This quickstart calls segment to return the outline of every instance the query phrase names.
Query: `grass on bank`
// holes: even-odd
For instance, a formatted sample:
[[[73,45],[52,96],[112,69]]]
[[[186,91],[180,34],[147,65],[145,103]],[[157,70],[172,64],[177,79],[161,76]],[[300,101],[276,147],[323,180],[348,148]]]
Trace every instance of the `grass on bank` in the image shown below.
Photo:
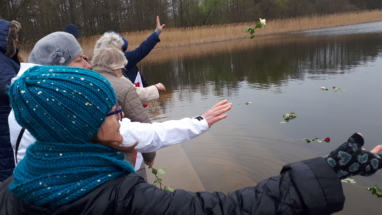
[[[369,22],[382,21],[382,10],[375,10],[373,11],[367,11],[318,16],[285,19],[267,20],[266,26],[256,31],[256,36],[307,30],[339,26],[363,23]],[[255,20],[254,22],[241,23],[185,28],[165,28],[160,37],[161,38],[161,42],[157,44],[156,48],[162,48],[183,46],[223,41],[242,38],[245,35],[244,30],[248,27],[254,27],[259,20]],[[151,34],[155,29],[136,32],[130,32],[120,33],[129,40],[129,45],[131,49],[135,48]],[[86,49],[92,49],[95,43],[101,35],[98,35],[81,40],[81,44]]]
[[[382,21],[382,10],[375,10],[371,11],[365,11],[337,14],[295,18],[270,20],[265,17],[260,17],[268,20],[266,26],[256,31],[256,36],[260,36],[267,35],[307,30],[324,28],[364,23],[371,22]],[[259,20],[253,22],[239,23],[222,25],[218,25],[184,28],[165,28],[160,36],[161,42],[156,45],[155,49],[177,47],[216,42],[239,39],[245,36],[245,28],[250,27],[254,27]],[[133,50],[139,46],[141,42],[145,40],[154,30],[155,29],[149,30],[134,32],[127,32],[121,33],[129,42],[129,50]],[[91,57],[93,48],[96,42],[102,35],[98,35],[79,39],[79,41],[85,53]],[[21,53],[23,58],[27,59],[31,50],[27,50]]]

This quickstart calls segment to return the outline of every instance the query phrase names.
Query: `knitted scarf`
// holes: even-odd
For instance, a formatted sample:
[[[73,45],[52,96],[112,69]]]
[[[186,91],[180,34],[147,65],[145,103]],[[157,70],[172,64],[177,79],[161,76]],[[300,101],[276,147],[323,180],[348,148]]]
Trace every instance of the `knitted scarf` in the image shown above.
[[[10,190],[19,198],[26,202],[30,202],[37,206],[43,206],[53,208],[69,203],[80,198],[104,183],[112,179],[122,175],[135,172],[133,167],[130,163],[123,161],[124,155],[109,147],[97,144],[85,143],[87,144],[51,143],[41,142],[37,141],[28,148],[26,155],[23,160],[19,163],[14,173],[14,181],[10,186]]]

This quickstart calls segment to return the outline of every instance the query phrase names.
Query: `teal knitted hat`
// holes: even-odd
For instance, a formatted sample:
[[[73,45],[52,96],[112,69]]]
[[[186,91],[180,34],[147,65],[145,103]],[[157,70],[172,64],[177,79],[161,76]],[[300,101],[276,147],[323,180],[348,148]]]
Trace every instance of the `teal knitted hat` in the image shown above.
[[[114,178],[135,172],[133,166],[124,160],[124,155],[112,148],[99,144],[89,143],[95,137],[107,114],[112,108],[116,101],[116,96],[109,82],[101,75],[93,71],[79,68],[58,66],[37,66],[28,70],[10,86],[9,95],[16,119],[21,126],[27,129],[36,138],[36,142],[28,147],[25,158],[18,163],[13,175],[14,179],[9,188],[12,193],[23,201],[32,203],[37,206],[55,208],[77,200],[104,183]]]
[[[101,75],[90,70],[72,67],[52,66],[38,66],[32,68],[27,71],[11,85],[10,90],[11,100],[11,104],[14,110],[16,119],[21,126],[27,129],[38,141],[51,142],[66,142],[71,143],[88,142],[94,138],[106,115],[116,103],[116,96],[113,89],[108,81]]]

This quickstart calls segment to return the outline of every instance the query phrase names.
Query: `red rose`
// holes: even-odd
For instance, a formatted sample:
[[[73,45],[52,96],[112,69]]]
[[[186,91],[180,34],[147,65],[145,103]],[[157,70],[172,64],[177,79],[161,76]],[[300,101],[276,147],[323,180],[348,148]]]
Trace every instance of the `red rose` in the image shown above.
[[[326,142],[330,142],[330,138],[328,137],[327,137],[323,140]]]
[[[335,89],[337,87],[334,86],[331,88]]]

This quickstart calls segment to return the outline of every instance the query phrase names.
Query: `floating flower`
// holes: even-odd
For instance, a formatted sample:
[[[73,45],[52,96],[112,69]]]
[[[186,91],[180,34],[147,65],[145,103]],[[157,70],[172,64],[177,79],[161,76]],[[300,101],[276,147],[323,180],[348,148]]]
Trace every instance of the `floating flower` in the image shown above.
[[[248,105],[253,103],[252,102],[247,102],[244,104]]]
[[[308,143],[315,141],[320,142],[325,141],[326,142],[330,142],[330,138],[328,137],[327,137],[323,139],[317,138],[310,139],[308,138],[304,138],[304,140]]]
[[[292,119],[296,118],[297,116],[295,112],[289,112],[291,113],[284,114],[283,117],[284,121],[280,122],[281,123],[285,123]]]
[[[341,182],[354,184],[357,182],[353,179],[349,178],[344,178],[346,179],[342,179]]]
[[[376,195],[379,199],[380,198],[382,197],[382,189],[377,185],[373,185],[375,186],[368,187],[365,188],[372,193],[372,195]],[[348,178],[344,178],[346,179],[342,179],[341,182],[346,183],[352,184],[356,184],[356,181],[354,179]],[[357,186],[358,187],[359,187],[364,189],[365,187]]]
[[[371,187],[367,187],[367,191],[368,189],[372,194],[378,196],[376,197],[381,198],[382,196],[382,189],[377,186],[379,185],[375,185]]]
[[[333,86],[334,92],[343,92],[345,91],[340,89],[340,88]]]
[[[319,89],[324,90],[329,90],[325,87],[322,87]]]

